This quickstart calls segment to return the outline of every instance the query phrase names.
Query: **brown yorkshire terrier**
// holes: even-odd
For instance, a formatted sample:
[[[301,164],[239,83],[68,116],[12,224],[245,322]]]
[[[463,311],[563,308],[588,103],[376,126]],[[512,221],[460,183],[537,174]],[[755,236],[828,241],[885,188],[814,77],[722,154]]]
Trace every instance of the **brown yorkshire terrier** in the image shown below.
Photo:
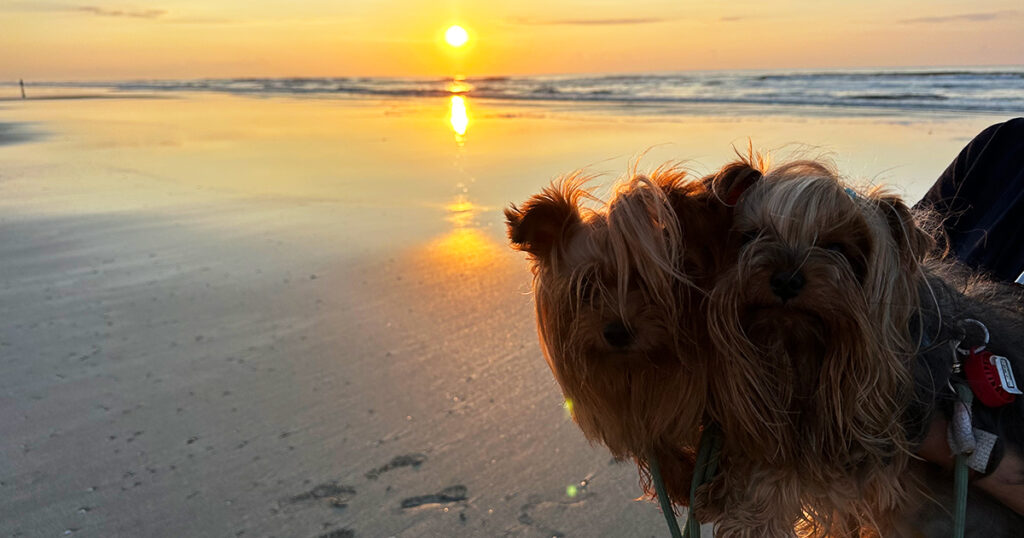
[[[950,484],[937,486],[911,454],[933,411],[951,413],[953,394],[946,387],[954,357],[951,343],[965,338],[964,317],[983,320],[1003,355],[1010,354],[1020,380],[1024,345],[1024,302],[1019,291],[975,278],[949,262],[925,261],[934,243],[900,199],[878,188],[862,194],[844,186],[830,167],[802,160],[768,170],[737,198],[729,233],[743,238],[735,261],[718,275],[708,290],[707,313],[715,366],[708,374],[708,412],[725,438],[720,475],[693,499],[702,520],[715,521],[718,537],[801,536],[921,535],[925,502]],[[997,434],[1011,450],[1024,448],[1024,399],[1019,399],[1000,410],[974,405],[975,423]],[[974,512],[974,529],[1000,529],[993,514],[1019,525],[1020,520],[982,502]]]
[[[561,180],[520,206],[505,210],[512,248],[529,253],[533,275],[538,331],[545,356],[578,424],[588,439],[605,444],[616,458],[636,460],[646,494],[654,496],[649,469],[652,456],[658,459],[670,499],[676,504],[687,506],[696,447],[706,415],[708,357],[702,353],[709,345],[704,293],[721,267],[735,260],[739,243],[726,234],[732,220],[731,207],[721,201],[733,187],[735,197],[755,176],[748,167],[736,164],[698,182],[675,166],[664,166],[647,175],[634,174],[618,188],[611,203],[597,211],[583,206],[585,201],[596,202],[578,175]],[[712,187],[727,190],[720,195]]]
[[[663,203],[650,204],[661,212],[647,214],[640,194],[658,195],[660,191],[649,187],[607,208],[589,209],[582,202],[596,202],[577,175],[558,181],[520,206],[505,210],[512,247],[528,253],[533,273],[538,332],[546,359],[563,392],[573,418],[588,439],[604,444],[617,459],[631,458],[638,462],[646,491],[651,492],[647,463],[652,456],[659,458],[664,476],[673,484],[671,498],[683,498],[689,484],[706,391],[703,365],[683,362],[677,352],[680,314],[675,301],[671,247],[680,243],[676,225],[666,225],[663,232],[671,238],[664,241],[655,225],[675,218]]]

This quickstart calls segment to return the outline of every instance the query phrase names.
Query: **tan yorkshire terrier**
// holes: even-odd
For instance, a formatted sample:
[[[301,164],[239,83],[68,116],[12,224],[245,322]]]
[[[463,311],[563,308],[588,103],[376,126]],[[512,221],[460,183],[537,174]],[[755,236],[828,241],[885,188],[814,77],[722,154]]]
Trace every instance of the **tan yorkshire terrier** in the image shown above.
[[[693,505],[702,522],[713,522],[720,537],[861,536],[948,536],[950,513],[933,501],[951,499],[952,481],[911,455],[933,413],[952,414],[954,396],[948,388],[956,344],[970,339],[964,319],[981,320],[990,332],[992,350],[1008,357],[1019,380],[1024,353],[1024,301],[1017,290],[981,279],[955,264],[928,258],[933,241],[898,198],[878,189],[860,194],[844,186],[830,167],[806,160],[768,169],[761,159],[732,162],[716,174],[697,180],[672,167],[625,181],[605,208],[587,209],[583,201],[592,200],[578,176],[563,180],[506,213],[512,247],[527,252],[532,262],[538,329],[546,358],[584,435],[607,446],[616,457],[636,460],[649,496],[651,457],[659,460],[670,500],[679,505]],[[1024,448],[1024,398],[996,409],[975,402],[973,425],[999,438],[986,469],[994,468],[1002,451]],[[714,423],[724,439],[719,475],[689,499],[695,449],[703,429]],[[1013,537],[1022,523],[1020,517],[972,491],[967,530]]]
[[[715,366],[708,374],[708,412],[723,436],[722,472],[693,499],[701,518],[715,522],[718,537],[858,536],[880,534],[884,536],[949,535],[948,525],[921,519],[946,516],[927,503],[953,489],[950,481],[934,478],[912,454],[934,412],[951,414],[955,394],[948,388],[957,345],[967,345],[971,329],[964,319],[980,320],[988,327],[993,350],[1008,356],[1020,380],[1024,349],[1024,299],[1016,289],[982,280],[953,263],[929,258],[934,242],[899,198],[877,188],[861,194],[843,185],[834,171],[819,162],[797,161],[768,170],[736,199],[731,226],[719,233],[742,237],[735,261],[718,275],[708,290],[707,313]],[[1024,400],[1019,398],[996,410],[980,403],[974,406],[974,424],[1001,439],[1000,449],[1021,450],[1024,445]],[[1021,519],[983,499],[973,501],[971,529],[999,536],[1020,532]]]

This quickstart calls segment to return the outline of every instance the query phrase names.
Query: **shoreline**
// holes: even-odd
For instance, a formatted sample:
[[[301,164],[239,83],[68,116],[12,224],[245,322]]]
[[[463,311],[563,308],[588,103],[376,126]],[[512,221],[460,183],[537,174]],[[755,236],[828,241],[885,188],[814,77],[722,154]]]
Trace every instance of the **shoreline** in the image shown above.
[[[639,107],[656,107],[660,113],[679,113],[695,107],[716,115],[738,106],[754,114],[774,114],[792,107],[803,113],[813,110],[824,116],[963,114],[1024,114],[1024,92],[1019,84],[1024,80],[1024,66],[991,66],[985,67],[935,66],[924,68],[771,69],[627,73],[498,76],[494,77],[228,77],[216,78],[41,82],[31,83],[29,88],[47,93],[79,88],[104,91],[164,93],[214,92],[223,94],[321,99],[462,98],[477,100],[494,100],[506,103],[602,107],[622,112]]]
[[[169,99],[174,97],[151,94],[126,94],[120,95],[98,94],[63,94],[61,95],[45,95],[21,97],[0,97],[0,102],[44,101],[61,100],[81,100],[104,99]]]

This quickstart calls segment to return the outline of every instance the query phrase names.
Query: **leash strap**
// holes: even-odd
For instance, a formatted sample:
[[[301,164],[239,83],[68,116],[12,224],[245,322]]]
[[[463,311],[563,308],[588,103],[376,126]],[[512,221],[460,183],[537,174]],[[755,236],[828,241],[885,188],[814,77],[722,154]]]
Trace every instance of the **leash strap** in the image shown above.
[[[648,463],[661,509],[668,525],[672,538],[683,538],[671,505],[671,502],[666,492],[663,479],[661,475],[657,458],[652,455],[649,459]]]
[[[700,522],[691,512],[698,487],[711,481],[717,472],[722,442],[721,436],[714,425],[709,425],[702,433],[694,473],[691,481],[690,494],[690,507],[687,512],[684,538],[700,538]]]
[[[958,451],[955,457],[955,501],[953,538],[963,538],[965,534],[968,479],[967,453]],[[956,390],[960,401],[970,410],[973,398],[973,394],[970,388],[964,383],[956,383]]]
[[[693,502],[698,487],[711,481],[717,472],[722,444],[722,437],[714,426],[708,426],[703,431],[699,445],[696,463],[690,487],[690,506],[687,511],[683,532],[681,533],[665,489],[664,483],[656,457],[651,455],[648,462],[658,499],[672,538],[700,538],[700,523],[692,513]]]

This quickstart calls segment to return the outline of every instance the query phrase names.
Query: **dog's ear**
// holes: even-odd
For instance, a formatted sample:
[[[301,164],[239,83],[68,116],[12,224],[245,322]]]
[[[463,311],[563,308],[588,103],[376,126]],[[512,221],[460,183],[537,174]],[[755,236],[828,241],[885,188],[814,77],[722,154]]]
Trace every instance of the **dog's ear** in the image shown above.
[[[877,199],[880,208],[884,213],[891,232],[898,246],[905,262],[919,261],[935,247],[935,239],[918,225],[911,210],[897,195],[881,194]]]
[[[678,216],[693,204],[693,197],[704,189],[703,185],[696,181],[691,180],[687,172],[679,168],[671,166],[666,166],[656,170],[650,175],[649,179],[652,184],[662,191],[669,204]]]
[[[726,165],[716,173],[702,179],[705,184],[726,206],[734,206],[742,195],[748,189],[763,178],[763,172],[759,167],[752,164],[751,160],[741,159]]]
[[[583,191],[569,182],[555,183],[531,198],[519,207],[512,205],[504,211],[511,245],[514,249],[526,252],[539,259],[547,258],[556,244],[567,239],[572,229],[582,222],[578,206],[579,199],[583,196]]]

